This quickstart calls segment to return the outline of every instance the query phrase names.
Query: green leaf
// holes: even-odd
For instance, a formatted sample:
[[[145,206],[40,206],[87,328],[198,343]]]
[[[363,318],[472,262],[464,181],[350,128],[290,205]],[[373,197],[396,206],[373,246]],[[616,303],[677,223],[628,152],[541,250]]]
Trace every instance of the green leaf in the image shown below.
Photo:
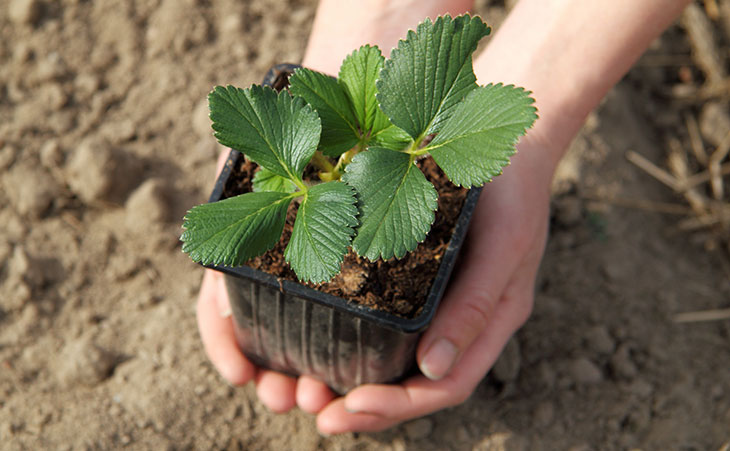
[[[260,167],[253,177],[252,183],[254,192],[259,192],[272,191],[286,193],[293,193],[297,188],[296,184],[289,179],[278,175],[262,167]]]
[[[185,230],[181,237],[183,244],[182,250],[188,254],[194,261],[204,264],[239,266],[251,258],[262,254],[272,248],[281,237],[286,217],[287,209],[293,196],[284,193],[272,192],[248,193],[216,202],[196,206],[189,211],[185,217],[183,226]]]
[[[501,173],[503,168],[509,163],[509,157],[515,153],[515,145],[520,137],[532,126],[537,117],[534,101],[524,89],[510,85],[490,84],[473,91],[456,110],[453,115],[444,125],[441,131],[424,150],[429,152],[451,181],[457,185],[468,187],[482,185]]]
[[[285,258],[300,280],[318,283],[328,281],[340,271],[340,267],[357,223],[356,197],[352,188],[344,183],[336,181],[317,185],[310,188],[299,208],[290,241],[285,251]]]
[[[365,152],[359,153],[347,167],[343,180],[355,188],[358,196],[360,214],[359,219],[361,224],[352,245],[357,253],[373,261],[381,257],[385,259],[393,257],[401,258],[405,253],[413,250],[426,236],[435,217],[434,212],[437,207],[437,191],[414,163],[412,155],[381,148],[372,148]]]
[[[401,151],[406,149],[412,144],[413,140],[409,134],[395,125],[390,125],[372,136],[370,142],[373,147],[379,147]]]
[[[377,91],[376,81],[385,61],[380,50],[377,46],[364,45],[346,57],[341,66],[338,78],[340,84],[344,89],[351,103],[362,134],[372,135],[389,126],[391,122],[380,109],[375,96]]]
[[[221,144],[239,150],[259,165],[280,176],[295,180],[300,180],[303,169],[310,160],[316,149],[321,129],[320,118],[301,98],[292,98],[285,90],[278,94],[270,88],[255,85],[247,89],[217,86],[208,96],[210,111],[215,136]]]
[[[299,67],[289,79],[289,90],[293,95],[301,97],[315,109],[321,118],[323,129],[318,148],[327,156],[336,157],[355,146],[359,140],[357,121],[348,98],[344,90],[334,78],[322,73]]]
[[[481,38],[489,34],[490,30],[479,18],[466,15],[453,18],[449,16],[440,17],[433,23],[429,18],[418,26],[416,32],[410,30],[406,40],[401,40],[382,70],[377,85],[380,106],[392,123],[405,130],[415,139],[438,132],[442,121],[450,116],[453,108],[466,94],[477,86],[472,67],[472,54]]]

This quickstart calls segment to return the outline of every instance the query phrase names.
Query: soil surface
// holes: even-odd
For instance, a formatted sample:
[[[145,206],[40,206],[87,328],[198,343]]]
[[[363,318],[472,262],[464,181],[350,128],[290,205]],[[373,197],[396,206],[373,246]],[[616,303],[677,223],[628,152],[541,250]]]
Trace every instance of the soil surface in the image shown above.
[[[205,201],[212,187],[217,148],[209,130],[205,97],[214,84],[247,85],[258,81],[273,63],[300,61],[316,1],[156,0],[8,0],[0,3],[0,449],[159,449],[508,450],[601,449],[726,450],[730,439],[730,320],[676,322],[679,313],[730,308],[730,266],[723,229],[677,227],[693,216],[682,197],[624,158],[630,149],[664,169],[669,151],[679,146],[690,156],[698,141],[709,153],[722,144],[729,128],[727,87],[730,4],[725,0],[694,4],[701,17],[687,15],[663,35],[590,118],[565,159],[556,179],[551,232],[531,319],[506,348],[499,362],[466,403],[381,433],[321,437],[316,431],[313,417],[298,410],[276,416],[257,401],[253,387],[233,388],[225,384],[206,359],[197,334],[194,307],[202,270],[179,251],[180,219],[190,206]],[[504,16],[505,4],[480,1],[475,11],[496,26]],[[696,187],[706,197],[709,186]],[[690,157],[689,170],[699,168]]]
[[[374,263],[350,250],[344,257],[340,272],[330,281],[318,284],[305,283],[310,287],[353,303],[407,318],[412,318],[418,315],[426,301],[440,266],[441,260],[448,246],[468,191],[452,184],[430,156],[416,163],[438,192],[438,206],[430,232],[424,241],[400,259],[379,260]],[[245,263],[250,267],[296,283],[299,279],[286,261],[284,254],[294,228],[298,205],[293,201],[289,207],[281,239],[271,250]],[[233,168],[222,192],[222,199],[253,191],[252,181],[258,166],[248,159],[239,156],[237,166]],[[309,180],[314,180],[314,172]]]

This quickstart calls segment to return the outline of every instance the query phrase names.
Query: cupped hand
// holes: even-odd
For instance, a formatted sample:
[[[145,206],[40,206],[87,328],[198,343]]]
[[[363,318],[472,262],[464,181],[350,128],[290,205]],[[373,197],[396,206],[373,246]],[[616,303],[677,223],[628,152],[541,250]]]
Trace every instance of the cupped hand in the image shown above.
[[[461,256],[461,262],[433,321],[418,343],[417,360],[422,373],[395,385],[371,384],[355,388],[344,397],[335,399],[319,412],[317,422],[319,430],[330,434],[351,431],[371,431],[385,429],[398,423],[462,403],[468,398],[492,366],[510,337],[527,319],[532,309],[536,274],[543,254],[547,234],[549,203],[549,188],[552,172],[552,166],[538,166],[542,159],[531,154],[542,150],[523,138],[519,154],[513,158],[511,167],[506,168],[504,174],[485,186],[475,211]]]
[[[275,412],[285,412],[297,405],[304,411],[317,414],[317,426],[322,433],[332,434],[353,431],[375,431],[464,402],[491,368],[509,338],[527,320],[532,308],[535,278],[543,252],[547,234],[550,181],[553,167],[540,167],[541,158],[532,155],[542,149],[524,138],[520,145],[520,154],[514,157],[504,174],[485,186],[474,214],[458,269],[431,325],[419,342],[417,360],[422,373],[397,384],[368,384],[355,388],[343,397],[338,397],[323,383],[305,375],[296,379],[273,371],[257,368],[242,355],[235,342],[229,304],[222,276],[217,272],[206,270],[198,302],[198,325],[206,352],[214,365],[225,379],[235,385],[242,385],[252,380],[256,383],[258,396],[265,405]]]
[[[257,367],[242,354],[236,342],[231,316],[232,314],[223,276],[219,271],[205,269],[197,304],[197,320],[199,330],[206,354],[224,379],[233,385],[240,386],[254,380],[257,388],[257,394],[262,403],[274,412],[283,413],[297,405],[305,411],[316,414],[336,396],[324,383],[307,376],[303,376],[296,379],[277,372]],[[229,154],[229,150],[222,150],[218,157],[216,174],[220,173]]]

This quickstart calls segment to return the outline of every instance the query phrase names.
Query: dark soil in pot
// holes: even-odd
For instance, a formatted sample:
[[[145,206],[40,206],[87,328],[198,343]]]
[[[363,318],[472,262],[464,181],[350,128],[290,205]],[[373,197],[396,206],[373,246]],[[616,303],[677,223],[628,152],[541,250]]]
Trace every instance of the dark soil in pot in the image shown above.
[[[465,198],[468,191],[452,184],[429,156],[417,163],[439,194],[439,203],[433,226],[425,241],[419,244],[414,251],[406,254],[403,258],[372,262],[349,251],[344,260],[341,273],[328,283],[306,285],[315,289],[373,309],[380,310],[410,319],[419,314],[438,271],[442,256],[447,248]],[[296,276],[284,259],[284,250],[290,238],[296,214],[297,203],[291,203],[282,239],[272,250],[247,262],[248,266],[268,273],[282,279],[298,282]],[[252,178],[257,166],[247,159],[239,159],[240,164],[232,170],[223,193],[223,198],[230,197],[250,191]]]

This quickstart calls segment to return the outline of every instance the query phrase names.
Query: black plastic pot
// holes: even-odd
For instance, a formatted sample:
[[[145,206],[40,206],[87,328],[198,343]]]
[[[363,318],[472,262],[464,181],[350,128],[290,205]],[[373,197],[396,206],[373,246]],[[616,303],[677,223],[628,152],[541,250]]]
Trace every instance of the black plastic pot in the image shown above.
[[[472,189],[467,195],[453,234],[423,308],[417,317],[408,319],[360,306],[339,298],[287,280],[281,280],[274,276],[245,266],[237,267],[216,266],[212,267],[224,273],[233,315],[236,338],[242,351],[250,360],[258,365],[292,375],[308,374],[324,381],[335,391],[342,394],[363,383],[381,383],[397,381],[407,375],[414,367],[416,346],[421,333],[430,323],[444,292],[478,198],[480,189]],[[232,150],[208,202],[220,200],[231,172],[243,157],[238,151]],[[271,69],[264,80],[268,84],[274,84],[296,65],[279,65]]]

